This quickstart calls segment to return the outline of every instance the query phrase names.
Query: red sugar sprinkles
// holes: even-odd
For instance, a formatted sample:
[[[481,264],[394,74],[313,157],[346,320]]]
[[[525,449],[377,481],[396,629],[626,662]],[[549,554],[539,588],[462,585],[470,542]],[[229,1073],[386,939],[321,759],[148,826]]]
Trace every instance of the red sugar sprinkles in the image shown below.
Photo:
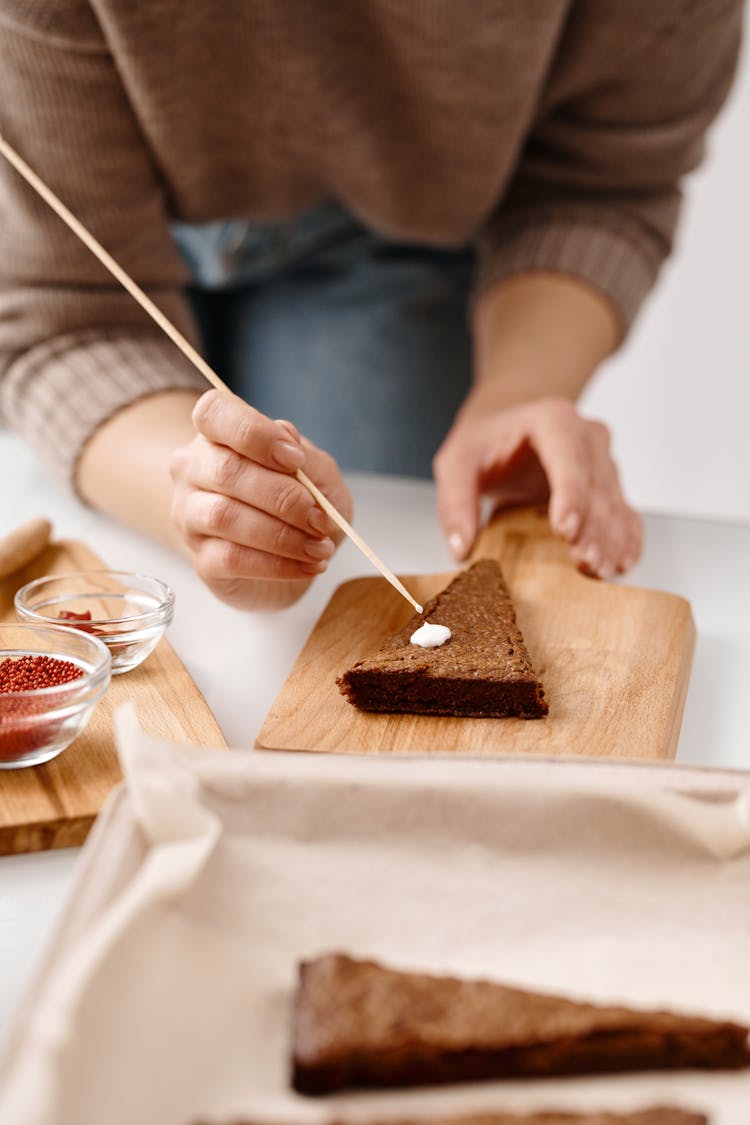
[[[41,689],[65,685],[84,676],[83,669],[71,661],[40,654],[28,654],[18,657],[6,657],[0,661],[0,761],[12,761],[42,748],[51,740],[61,721],[42,717],[36,725],[27,721],[36,715],[42,715],[56,705],[56,697],[23,694]]]

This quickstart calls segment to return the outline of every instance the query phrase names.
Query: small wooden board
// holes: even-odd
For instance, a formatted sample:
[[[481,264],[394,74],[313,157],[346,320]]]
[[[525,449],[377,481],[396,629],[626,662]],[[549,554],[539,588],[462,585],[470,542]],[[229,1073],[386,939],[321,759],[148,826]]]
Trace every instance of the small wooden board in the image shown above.
[[[226,745],[223,735],[200,692],[165,637],[141,667],[112,678],[108,691],[97,705],[83,733],[57,758],[42,766],[0,771],[0,855],[81,845],[110,791],[122,779],[114,743],[112,716],[117,707],[127,700],[134,701],[143,729],[166,739],[216,747]],[[30,580],[48,574],[103,568],[105,564],[83,544],[69,540],[52,543],[26,567],[0,582],[0,620],[16,621],[13,600],[16,590]]]
[[[267,716],[255,742],[257,748],[341,752],[457,752],[471,754],[583,755],[611,758],[667,759],[675,756],[695,641],[695,631],[689,603],[675,595],[596,581],[577,573],[563,544],[552,535],[545,517],[532,511],[520,511],[495,519],[483,534],[473,555],[499,558],[516,607],[518,621],[549,702],[550,714],[541,720],[452,718],[418,715],[388,715],[360,713],[340,693],[335,679],[356,660],[375,650],[385,637],[402,626],[410,616],[408,604],[381,578],[361,578],[337,588]],[[446,586],[453,574],[403,577],[408,589],[421,603]]]

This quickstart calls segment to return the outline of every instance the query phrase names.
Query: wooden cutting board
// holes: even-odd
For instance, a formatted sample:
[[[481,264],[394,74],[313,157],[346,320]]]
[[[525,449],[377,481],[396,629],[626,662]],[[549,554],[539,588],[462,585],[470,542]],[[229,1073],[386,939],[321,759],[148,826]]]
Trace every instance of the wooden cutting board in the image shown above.
[[[473,754],[581,755],[614,758],[667,759],[675,756],[695,641],[695,631],[689,602],[672,594],[595,581],[580,574],[570,562],[565,546],[551,534],[545,516],[525,509],[496,518],[482,535],[472,557],[492,556],[500,560],[516,606],[518,621],[549,702],[550,714],[542,720],[461,718],[361,713],[345,700],[336,686],[335,678],[409,620],[409,606],[382,578],[361,578],[343,584],[334,593],[269,712],[255,743],[258,748],[342,752],[455,752]],[[452,573],[403,577],[406,587],[422,603],[447,585]]]
[[[112,719],[115,709],[128,699],[136,705],[139,721],[145,730],[165,739],[215,747],[227,744],[207,704],[166,638],[162,639],[143,665],[127,673],[113,677],[108,691],[98,703],[84,731],[58,758],[41,766],[0,771],[0,855],[81,845],[111,789],[122,779],[115,750]],[[61,540],[51,544],[27,566],[0,582],[0,620],[16,620],[13,600],[16,590],[30,580],[48,574],[102,568],[106,565],[82,543]]]

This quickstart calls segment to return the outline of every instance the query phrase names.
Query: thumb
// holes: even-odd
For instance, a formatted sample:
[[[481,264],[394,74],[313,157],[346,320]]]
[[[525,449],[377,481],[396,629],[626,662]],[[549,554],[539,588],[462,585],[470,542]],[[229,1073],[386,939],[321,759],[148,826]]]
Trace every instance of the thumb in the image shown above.
[[[448,438],[434,458],[433,469],[437,492],[437,506],[438,516],[452,554],[457,561],[463,561],[469,553],[479,529],[480,519],[480,499],[479,464],[469,445]]]

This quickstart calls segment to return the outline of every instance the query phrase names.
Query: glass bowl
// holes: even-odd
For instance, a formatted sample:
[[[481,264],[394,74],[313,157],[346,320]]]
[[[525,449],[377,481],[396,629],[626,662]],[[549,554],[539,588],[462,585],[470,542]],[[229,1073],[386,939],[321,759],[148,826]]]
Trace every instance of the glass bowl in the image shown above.
[[[175,597],[170,587],[156,578],[122,571],[94,570],[39,578],[22,587],[15,595],[15,607],[18,621],[45,624],[62,624],[99,638],[111,652],[113,675],[124,673],[138,666],[150,655],[172,619]]]
[[[96,704],[110,684],[111,658],[106,645],[96,637],[63,626],[2,623],[0,627],[0,770],[43,764],[54,758],[68,746],[85,727]],[[34,661],[34,677],[52,686],[29,687],[24,671]],[[13,680],[25,690],[13,690],[9,685]],[[72,674],[76,677],[59,682]]]

